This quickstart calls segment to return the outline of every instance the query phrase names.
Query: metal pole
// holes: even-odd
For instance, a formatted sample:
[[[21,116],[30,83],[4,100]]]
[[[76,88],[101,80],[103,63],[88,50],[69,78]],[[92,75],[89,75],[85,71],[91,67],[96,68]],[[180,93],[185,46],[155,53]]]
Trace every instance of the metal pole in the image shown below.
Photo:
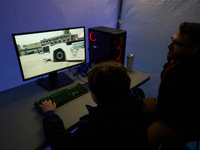
[[[120,24],[121,18],[122,8],[123,0],[119,0],[118,12],[118,16],[117,29],[120,29]]]

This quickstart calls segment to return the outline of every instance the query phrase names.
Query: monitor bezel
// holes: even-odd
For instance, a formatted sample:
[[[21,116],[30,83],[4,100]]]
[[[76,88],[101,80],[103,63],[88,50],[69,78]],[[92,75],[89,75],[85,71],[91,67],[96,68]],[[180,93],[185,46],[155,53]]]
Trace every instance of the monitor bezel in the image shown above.
[[[12,36],[15,48],[15,51],[17,56],[18,62],[20,69],[21,74],[23,81],[27,81],[33,79],[35,79],[42,76],[48,75],[52,73],[59,72],[73,67],[78,66],[82,64],[86,63],[86,39],[85,26],[79,26],[75,27],[72,27],[62,28],[47,30],[34,31],[30,32],[13,33]],[[85,55],[85,60],[81,62],[78,64],[77,64],[70,66],[65,67],[55,70],[48,72],[42,74],[27,78],[25,78],[23,70],[22,63],[21,63],[19,54],[17,44],[15,37],[15,36],[20,35],[33,34],[38,33],[49,32],[53,31],[68,30],[73,29],[77,29],[79,28],[83,28],[84,32],[84,39]]]

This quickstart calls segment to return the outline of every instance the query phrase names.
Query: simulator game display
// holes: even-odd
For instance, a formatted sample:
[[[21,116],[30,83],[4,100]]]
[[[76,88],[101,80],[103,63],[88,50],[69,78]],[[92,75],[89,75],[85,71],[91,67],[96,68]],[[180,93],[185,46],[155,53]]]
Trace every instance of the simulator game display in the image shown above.
[[[85,38],[85,27],[81,27],[69,28],[53,30],[34,32],[24,33],[12,34],[19,62],[22,75],[24,81],[47,74],[51,75],[46,79],[38,79],[39,84],[43,82],[49,82],[47,86],[56,85],[56,89],[60,77],[61,78],[65,80],[66,74],[62,73],[64,75],[57,75],[57,71],[65,69],[73,66],[78,65],[85,63],[86,59]],[[44,87],[46,85],[40,85]],[[51,88],[47,90],[53,90]],[[74,81],[69,81],[72,82]]]

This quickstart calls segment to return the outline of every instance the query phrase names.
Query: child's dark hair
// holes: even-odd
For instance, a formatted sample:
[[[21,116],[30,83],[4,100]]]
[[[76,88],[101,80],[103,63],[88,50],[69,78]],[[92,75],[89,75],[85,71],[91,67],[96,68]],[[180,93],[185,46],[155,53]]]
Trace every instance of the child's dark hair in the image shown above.
[[[89,87],[93,94],[94,94],[97,96],[101,103],[106,104],[111,103],[121,98],[127,94],[129,92],[130,88],[130,84],[131,80],[127,73],[127,70],[123,65],[116,61],[106,61],[108,62],[103,62],[96,65],[92,68],[88,75],[88,83]]]

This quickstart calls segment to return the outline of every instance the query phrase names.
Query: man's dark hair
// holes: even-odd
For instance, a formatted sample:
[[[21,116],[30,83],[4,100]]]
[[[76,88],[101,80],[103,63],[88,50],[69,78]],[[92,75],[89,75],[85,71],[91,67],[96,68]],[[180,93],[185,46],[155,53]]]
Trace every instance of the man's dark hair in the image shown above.
[[[88,75],[88,83],[89,87],[93,94],[95,94],[99,99],[100,103],[107,104],[116,101],[124,96],[129,92],[130,88],[130,84],[131,80],[127,73],[127,70],[123,65],[116,61],[106,61],[108,62],[103,62],[96,65],[92,68]]]
[[[179,28],[181,36],[182,35],[188,35],[190,36],[190,40],[191,44],[195,45],[193,46],[198,46],[198,47],[200,51],[200,23],[190,22],[183,22],[180,26]]]

